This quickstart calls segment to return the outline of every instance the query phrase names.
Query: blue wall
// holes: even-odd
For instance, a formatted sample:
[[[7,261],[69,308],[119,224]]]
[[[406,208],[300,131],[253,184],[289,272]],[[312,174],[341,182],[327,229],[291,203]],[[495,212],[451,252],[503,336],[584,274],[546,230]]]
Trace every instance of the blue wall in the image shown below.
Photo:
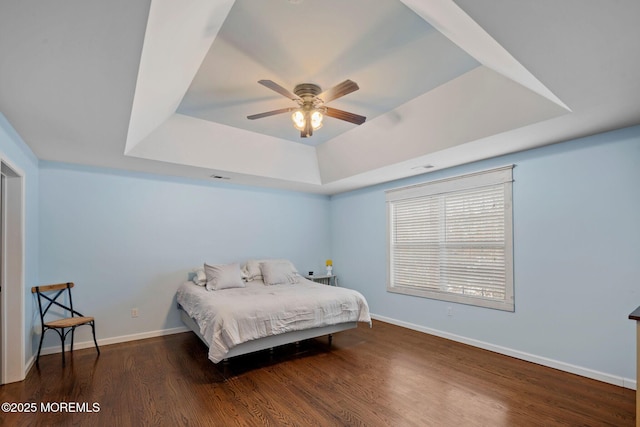
[[[24,193],[25,197],[24,203],[25,215],[25,234],[24,239],[25,249],[24,270],[25,330],[25,363],[29,360],[37,349],[37,344],[34,344],[36,337],[32,336],[33,326],[40,323],[34,310],[33,299],[30,290],[31,286],[38,283],[38,248],[39,244],[38,209],[38,196],[39,192],[38,183],[38,159],[15,131],[4,115],[0,114],[0,157],[13,167],[18,168],[23,175],[25,189]]]
[[[367,296],[372,313],[426,330],[430,329],[526,354],[530,354],[624,379],[635,380],[635,323],[626,318],[640,303],[640,126],[612,132],[475,163],[334,196],[331,202],[332,253],[341,284],[358,290]],[[386,292],[386,218],[384,190],[500,166],[515,163],[513,194],[514,229],[515,313],[505,312]],[[453,307],[453,316],[446,316],[447,307]]]
[[[190,270],[205,263],[244,262],[247,258],[279,257],[291,259],[301,272],[320,269],[330,250],[329,215],[329,197],[150,175],[42,162],[40,172],[40,279],[42,283],[72,281],[76,283],[74,302],[80,310],[96,317],[98,338],[111,338],[169,329],[182,326],[175,304],[175,293],[178,285],[186,279]],[[88,339],[90,330],[79,331],[78,342]],[[130,310],[135,307],[139,309],[139,318],[132,319]],[[45,346],[56,345],[55,340],[45,340]]]

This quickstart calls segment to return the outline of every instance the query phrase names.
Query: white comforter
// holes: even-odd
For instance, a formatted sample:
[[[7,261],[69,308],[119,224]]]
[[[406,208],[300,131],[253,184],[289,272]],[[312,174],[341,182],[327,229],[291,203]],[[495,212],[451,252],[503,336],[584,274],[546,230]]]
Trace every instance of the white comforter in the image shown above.
[[[288,332],[356,321],[371,323],[368,305],[364,297],[358,291],[320,284],[301,278],[299,283],[267,286],[261,281],[248,282],[245,288],[238,288],[210,291],[191,282],[185,282],[178,289],[177,300],[189,316],[195,320],[200,328],[200,332],[209,345],[209,359],[215,363],[223,360],[227,352],[236,345],[255,339]]]

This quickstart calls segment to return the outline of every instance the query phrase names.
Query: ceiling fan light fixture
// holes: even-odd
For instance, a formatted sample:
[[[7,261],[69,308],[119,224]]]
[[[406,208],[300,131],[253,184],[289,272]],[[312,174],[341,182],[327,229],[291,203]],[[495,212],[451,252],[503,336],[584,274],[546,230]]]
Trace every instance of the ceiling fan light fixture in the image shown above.
[[[316,130],[322,127],[323,118],[324,116],[320,110],[314,110],[311,115],[311,125],[314,130]]]
[[[293,122],[294,126],[297,130],[304,131],[307,119],[309,119],[313,130],[321,129],[324,116],[321,110],[317,109],[306,111],[302,108],[294,111],[291,117]]]
[[[304,130],[306,120],[305,119],[304,113],[299,109],[294,111],[291,117],[293,122],[296,129],[301,131]]]

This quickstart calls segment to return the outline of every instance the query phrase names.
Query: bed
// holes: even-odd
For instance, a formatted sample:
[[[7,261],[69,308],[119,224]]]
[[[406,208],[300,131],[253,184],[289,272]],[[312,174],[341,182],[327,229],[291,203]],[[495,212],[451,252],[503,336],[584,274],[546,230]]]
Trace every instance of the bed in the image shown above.
[[[297,274],[289,275],[285,283],[276,283],[261,275],[247,276],[245,266],[242,286],[210,290],[207,286],[198,286],[192,280],[181,284],[176,295],[182,321],[208,346],[208,357],[212,362],[217,363],[236,356],[316,337],[332,334],[356,327],[359,321],[372,325],[367,300],[357,291],[312,282]]]

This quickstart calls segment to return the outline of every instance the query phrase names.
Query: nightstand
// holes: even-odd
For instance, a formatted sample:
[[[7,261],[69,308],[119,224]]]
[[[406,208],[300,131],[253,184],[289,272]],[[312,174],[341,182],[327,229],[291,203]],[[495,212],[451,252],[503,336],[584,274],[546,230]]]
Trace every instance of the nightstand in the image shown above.
[[[304,277],[315,282],[320,283],[325,285],[338,286],[338,282],[337,277],[336,275],[314,275],[310,276],[306,276]]]

